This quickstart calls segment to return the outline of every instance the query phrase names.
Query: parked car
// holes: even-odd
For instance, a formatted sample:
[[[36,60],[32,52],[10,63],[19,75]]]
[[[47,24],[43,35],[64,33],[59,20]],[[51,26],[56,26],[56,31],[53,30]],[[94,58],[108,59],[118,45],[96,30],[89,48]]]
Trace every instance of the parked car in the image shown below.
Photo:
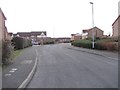
[[[38,45],[39,43],[38,42],[34,42],[33,46],[34,45]]]

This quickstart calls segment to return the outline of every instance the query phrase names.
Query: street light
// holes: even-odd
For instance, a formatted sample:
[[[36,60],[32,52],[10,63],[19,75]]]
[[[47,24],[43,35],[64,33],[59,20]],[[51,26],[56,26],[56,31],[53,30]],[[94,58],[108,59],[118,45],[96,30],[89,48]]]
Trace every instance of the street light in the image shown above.
[[[90,3],[92,6],[92,25],[93,29],[92,34],[92,48],[94,48],[94,11],[93,2],[90,2]]]

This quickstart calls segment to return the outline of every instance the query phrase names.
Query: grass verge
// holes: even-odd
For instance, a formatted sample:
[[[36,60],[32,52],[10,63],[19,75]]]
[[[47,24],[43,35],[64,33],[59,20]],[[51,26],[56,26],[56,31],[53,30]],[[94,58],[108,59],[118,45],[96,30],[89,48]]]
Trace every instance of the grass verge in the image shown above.
[[[11,58],[13,60],[17,57],[22,53],[23,49],[19,50],[13,51]]]
[[[16,58],[20,55],[21,55],[24,49],[20,49],[22,50],[17,50],[13,51],[12,55],[10,57],[11,62],[13,63],[15,61],[15,57]],[[2,69],[8,68],[6,67],[10,64],[2,64],[4,65],[0,65],[1,68],[2,66]]]

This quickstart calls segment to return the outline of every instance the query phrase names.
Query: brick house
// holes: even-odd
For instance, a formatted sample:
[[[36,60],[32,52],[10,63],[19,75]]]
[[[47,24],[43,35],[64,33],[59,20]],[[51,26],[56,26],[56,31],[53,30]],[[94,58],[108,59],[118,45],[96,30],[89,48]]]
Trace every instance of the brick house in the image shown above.
[[[0,40],[4,40],[3,41],[7,40],[11,40],[10,35],[8,33],[7,27],[5,25],[5,21],[7,20],[2,10],[1,9],[0,7]]]
[[[71,41],[78,40],[82,39],[82,36],[78,33],[76,34],[71,34]]]
[[[82,36],[83,38],[85,34],[85,38],[92,38],[93,32],[94,30],[94,36],[97,37],[101,38],[105,35],[102,34],[105,32],[97,27],[93,27],[95,28],[86,29],[88,30],[83,30],[83,35]]]
[[[112,25],[113,33],[112,37],[118,37],[118,32],[119,34],[120,36],[120,31],[119,33],[120,27],[120,22],[119,24],[120,20],[120,14],[117,19],[116,19]]]
[[[19,32],[16,34],[13,35],[16,36],[17,36],[29,39],[33,40],[31,41],[33,42],[38,42],[43,43],[43,38],[44,40],[47,35],[46,31],[33,31],[31,32]]]
[[[0,7],[0,40],[5,40],[4,36],[5,28],[6,27],[5,24],[6,17],[5,16]]]
[[[21,37],[32,39],[32,38],[35,39],[38,37],[43,37],[41,36],[45,37],[46,35],[46,31],[35,31],[37,32],[33,31],[35,32],[31,31],[33,32],[18,32],[17,35]]]
[[[55,38],[55,41],[59,43],[61,43],[70,42],[71,40],[71,38],[67,37],[58,37],[60,38]]]

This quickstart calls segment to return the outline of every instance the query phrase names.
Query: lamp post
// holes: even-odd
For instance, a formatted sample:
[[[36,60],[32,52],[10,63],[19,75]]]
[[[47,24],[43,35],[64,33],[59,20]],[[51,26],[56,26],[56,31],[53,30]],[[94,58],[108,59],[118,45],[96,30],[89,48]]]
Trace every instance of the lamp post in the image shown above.
[[[92,34],[92,48],[94,48],[94,9],[93,2],[90,2],[90,3],[92,6],[92,29],[93,27]]]

